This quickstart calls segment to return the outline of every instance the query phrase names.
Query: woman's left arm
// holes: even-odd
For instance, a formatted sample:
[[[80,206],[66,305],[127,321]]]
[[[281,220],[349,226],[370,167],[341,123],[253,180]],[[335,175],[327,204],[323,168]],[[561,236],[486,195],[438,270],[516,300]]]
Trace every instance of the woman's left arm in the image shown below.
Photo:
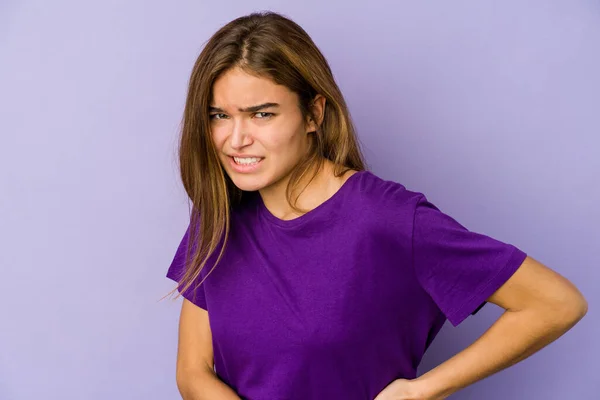
[[[507,310],[484,334],[468,347],[440,365],[417,378],[409,381],[400,380],[392,383],[376,399],[441,400],[459,390],[508,367],[530,356],[561,336],[576,324],[587,313],[587,302],[577,288],[568,280],[531,257],[527,257],[520,267],[509,280],[487,300]]]

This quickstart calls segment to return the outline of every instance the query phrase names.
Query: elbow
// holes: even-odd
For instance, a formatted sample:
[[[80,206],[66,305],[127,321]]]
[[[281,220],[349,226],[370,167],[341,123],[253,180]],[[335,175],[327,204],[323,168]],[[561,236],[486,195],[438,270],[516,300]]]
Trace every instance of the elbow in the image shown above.
[[[175,376],[176,380],[176,385],[180,392],[183,392],[186,385],[189,379],[187,375],[183,373],[180,369],[177,369]]]
[[[564,299],[563,300],[556,313],[560,318],[561,324],[567,326],[569,329],[579,322],[588,313],[588,303],[584,296],[580,292],[576,290]]]
[[[201,391],[207,377],[211,372],[207,367],[205,368],[201,366],[186,366],[178,365],[176,369],[176,384],[179,391],[184,399],[189,398],[197,398],[198,393]]]
[[[179,369],[177,369],[176,374],[176,385],[183,398],[184,394],[188,392],[188,388],[190,380],[190,375],[186,373],[185,373]]]
[[[199,371],[195,369],[178,367],[176,371],[176,384],[178,389],[183,396],[191,391],[193,387],[197,385],[198,379],[201,375]]]
[[[587,300],[582,296],[584,295],[580,295],[578,300],[577,301],[573,306],[574,310],[574,318],[578,321],[580,320],[587,314],[588,310],[588,304]]]

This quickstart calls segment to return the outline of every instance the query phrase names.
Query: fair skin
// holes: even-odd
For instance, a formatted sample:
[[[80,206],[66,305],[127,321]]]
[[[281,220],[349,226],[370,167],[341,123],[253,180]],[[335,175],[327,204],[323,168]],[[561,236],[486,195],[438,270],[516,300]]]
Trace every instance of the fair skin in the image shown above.
[[[278,218],[286,220],[300,216],[287,201],[285,193],[290,173],[300,159],[308,150],[313,133],[321,122],[326,100],[321,96],[315,96],[313,107],[315,119],[304,118],[298,105],[298,97],[286,88],[264,78],[260,78],[235,68],[222,75],[213,85],[213,97],[210,110],[212,139],[224,169],[236,186],[243,190],[252,191],[258,190],[267,209]],[[216,376],[213,369],[214,363],[211,332],[207,311],[184,299],[180,316],[178,353],[177,360],[177,385],[184,400],[239,400],[239,396]],[[299,186],[304,189],[297,199],[296,205],[302,209],[311,210],[333,195],[355,171],[350,171],[341,177],[334,177],[332,163],[327,161],[314,179],[305,187],[307,180],[301,181]],[[260,157],[260,164],[253,172],[239,172],[232,163],[232,155]]]
[[[239,396],[227,385],[218,378],[213,369],[214,362],[211,330],[207,311],[195,305],[188,300],[184,298],[181,310],[179,322],[179,331],[176,371],[176,377],[177,385],[183,400],[240,400]]]
[[[515,274],[487,300],[506,310],[497,321],[480,337],[468,347],[432,370],[413,380],[400,379],[393,382],[378,395],[375,400],[442,400],[461,389],[485,378],[530,356],[561,336],[576,324],[587,313],[587,302],[575,286],[562,276],[528,256]]]
[[[300,112],[296,95],[283,86],[277,85],[268,79],[254,76],[236,68],[227,72],[214,83],[211,107],[211,134],[222,165],[236,186],[247,191],[258,190],[269,211],[281,219],[292,219],[299,216],[287,202],[285,191],[290,173],[302,155],[308,150],[311,137],[322,119],[325,101],[324,97],[316,96],[314,104],[315,120],[305,120]],[[441,400],[461,389],[526,358],[558,338],[576,324],[587,312],[587,303],[579,291],[567,279],[528,256],[519,269],[488,301],[503,308],[505,312],[479,339],[458,354],[415,380],[398,379],[386,387],[374,400]],[[215,399],[219,400],[240,399],[234,391],[218,379],[213,370],[212,337],[206,311],[185,300],[181,310],[177,371],[178,386],[185,400]],[[298,207],[311,210],[333,195],[353,172],[340,177],[334,177],[331,163],[326,163],[314,181],[310,183],[298,198]],[[260,160],[256,167],[236,166],[231,155],[254,156]]]
[[[316,120],[304,118],[299,108],[297,95],[284,86],[276,84],[268,79],[249,74],[239,68],[235,68],[222,75],[213,85],[213,100],[211,104],[211,122],[212,138],[225,171],[239,189],[250,191],[259,191],[265,205],[271,213],[281,219],[292,219],[299,216],[287,201],[285,194],[290,174],[302,156],[308,152],[313,133],[322,121],[325,99],[319,95],[314,99],[313,111]],[[308,179],[300,182],[299,188],[303,190],[297,200],[297,206],[302,209],[311,210],[333,195],[353,172],[348,173],[341,177],[334,177],[332,163],[326,160],[324,167],[310,184],[305,187]],[[232,155],[255,156],[261,158],[257,168],[250,172],[239,172],[232,163]]]

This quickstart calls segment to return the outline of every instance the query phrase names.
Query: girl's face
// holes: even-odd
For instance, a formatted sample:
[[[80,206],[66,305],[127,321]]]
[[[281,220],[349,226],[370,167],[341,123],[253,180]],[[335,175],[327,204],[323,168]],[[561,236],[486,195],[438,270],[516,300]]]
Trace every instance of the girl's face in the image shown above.
[[[223,168],[236,186],[245,191],[261,190],[272,188],[286,178],[309,148],[311,138],[309,132],[317,129],[314,123],[305,123],[299,107],[297,95],[284,86],[276,84],[269,79],[251,75],[236,67],[226,72],[214,82],[212,98],[209,111],[212,137]]]

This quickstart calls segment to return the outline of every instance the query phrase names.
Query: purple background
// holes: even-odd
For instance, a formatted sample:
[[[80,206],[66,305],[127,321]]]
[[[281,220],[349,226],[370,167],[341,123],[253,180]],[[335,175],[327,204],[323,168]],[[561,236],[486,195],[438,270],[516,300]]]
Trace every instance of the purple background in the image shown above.
[[[283,1],[174,2],[144,1],[3,1],[0,5],[0,257],[0,317],[0,399],[177,399],[174,374],[179,302],[158,299],[173,287],[164,275],[186,226],[187,208],[176,165],[176,142],[189,73],[203,43],[225,22],[251,11],[270,8],[290,15],[309,32],[329,60],[349,104],[373,172],[427,194],[429,199],[469,228],[511,242],[573,281],[585,294],[591,306],[587,317],[567,335],[525,362],[459,392],[452,399],[597,399],[600,388],[597,372],[600,325],[598,316],[600,272],[600,4],[596,1],[380,1],[359,2]],[[456,329],[447,324],[426,356],[421,370],[429,369],[471,343],[499,316],[501,309],[491,305]]]

